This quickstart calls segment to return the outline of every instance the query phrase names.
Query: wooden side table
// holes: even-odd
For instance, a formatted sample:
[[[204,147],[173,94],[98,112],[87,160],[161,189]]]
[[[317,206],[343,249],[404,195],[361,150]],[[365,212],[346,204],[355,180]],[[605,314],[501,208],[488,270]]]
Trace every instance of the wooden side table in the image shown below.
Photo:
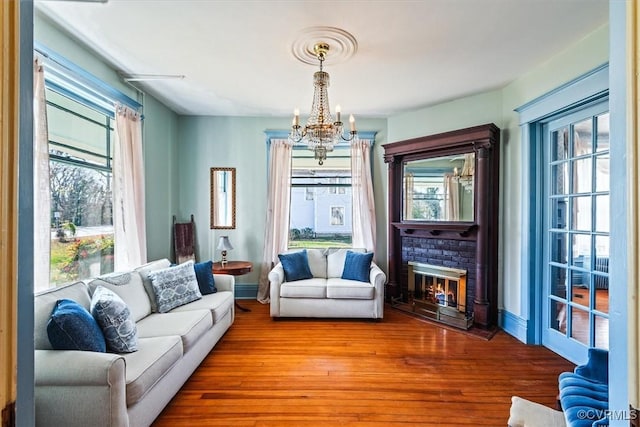
[[[223,267],[221,262],[217,262],[213,263],[212,269],[214,274],[227,274],[231,275],[236,276],[247,274],[252,271],[252,263],[247,261],[228,261]],[[239,309],[246,312],[251,311],[251,310],[245,307],[240,306],[236,299],[235,306]]]

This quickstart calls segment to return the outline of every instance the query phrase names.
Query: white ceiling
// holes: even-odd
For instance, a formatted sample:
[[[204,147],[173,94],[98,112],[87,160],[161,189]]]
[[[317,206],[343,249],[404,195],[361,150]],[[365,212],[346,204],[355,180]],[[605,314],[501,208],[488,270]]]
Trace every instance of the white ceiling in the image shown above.
[[[305,116],[310,106],[313,93],[312,76],[318,67],[298,62],[291,53],[293,44],[304,29],[316,26],[338,27],[352,34],[358,43],[357,52],[345,62],[324,66],[331,76],[330,105],[341,104],[343,113],[364,117],[382,117],[501,87],[573,44],[608,21],[608,0],[368,0],[364,1],[188,0],[111,0],[105,3],[73,1],[36,1],[36,8],[94,50],[116,69],[129,74],[176,74],[186,76],[181,80],[158,80],[135,83],[178,113],[188,115],[265,116],[287,116],[298,106]]]

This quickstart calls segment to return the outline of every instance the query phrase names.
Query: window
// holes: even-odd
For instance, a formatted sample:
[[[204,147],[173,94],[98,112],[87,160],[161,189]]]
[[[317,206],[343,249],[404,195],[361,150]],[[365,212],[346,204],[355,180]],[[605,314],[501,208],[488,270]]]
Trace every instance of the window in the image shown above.
[[[292,170],[289,248],[314,247],[350,247],[352,239],[352,231],[351,220],[352,211],[350,150],[348,146],[335,148],[328,156],[323,165],[318,165],[312,152],[302,147],[295,147],[292,156]]]
[[[113,252],[114,248],[112,194],[112,167],[114,132],[112,118],[48,88],[45,93],[47,104],[47,118],[49,142],[51,207],[51,285],[95,276],[113,271]]]

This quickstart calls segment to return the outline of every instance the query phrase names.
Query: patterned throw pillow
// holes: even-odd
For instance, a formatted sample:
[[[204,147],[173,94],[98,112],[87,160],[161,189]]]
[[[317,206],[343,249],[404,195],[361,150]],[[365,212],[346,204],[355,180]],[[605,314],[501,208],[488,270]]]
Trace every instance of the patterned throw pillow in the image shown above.
[[[370,268],[374,253],[373,252],[365,253],[359,253],[348,250],[346,253],[345,262],[342,277],[342,279],[354,280],[364,282],[369,282],[370,276]]]
[[[288,253],[290,254],[279,254],[278,256],[283,267],[285,278],[287,282],[313,278],[308,261],[308,257],[306,249],[301,250],[303,251]]]
[[[211,260],[204,262],[194,264],[194,268],[200,292],[203,295],[211,294],[217,292],[217,288],[215,287],[215,283],[212,269],[213,263]]]
[[[94,291],[91,302],[91,313],[97,321],[104,335],[109,351],[117,353],[130,353],[138,350],[138,341],[136,325],[132,317],[129,309],[122,299],[115,293],[107,288],[99,285]]]
[[[158,312],[163,313],[170,311],[174,308],[202,298],[196,277],[193,261],[189,261],[177,266],[155,271],[149,274],[156,298]]]
[[[73,350],[102,352],[106,352],[106,342],[102,331],[93,316],[82,306],[76,302],[68,299],[61,299],[56,302],[47,325],[47,334],[53,348],[57,350]]]

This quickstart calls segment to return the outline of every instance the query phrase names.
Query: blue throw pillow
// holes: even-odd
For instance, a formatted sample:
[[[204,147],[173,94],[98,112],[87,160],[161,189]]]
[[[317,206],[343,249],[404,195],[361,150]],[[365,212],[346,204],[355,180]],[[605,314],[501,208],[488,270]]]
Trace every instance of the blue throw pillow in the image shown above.
[[[287,254],[279,254],[278,256],[283,267],[286,281],[289,282],[293,281],[313,278],[308,262],[308,258],[306,248],[301,251]]]
[[[342,275],[342,279],[354,280],[364,282],[369,282],[370,275],[369,272],[374,253],[373,252],[365,253],[359,253],[348,250],[346,253],[345,262]]]
[[[68,299],[61,299],[56,302],[47,325],[47,334],[53,348],[57,350],[78,350],[83,351],[106,352],[106,345],[105,338],[101,329],[96,321],[89,311],[76,302]]]
[[[212,269],[213,261],[205,261],[207,262],[195,263],[194,268],[199,288],[202,295],[211,294],[217,292],[217,288],[215,287],[215,283],[213,274]]]

